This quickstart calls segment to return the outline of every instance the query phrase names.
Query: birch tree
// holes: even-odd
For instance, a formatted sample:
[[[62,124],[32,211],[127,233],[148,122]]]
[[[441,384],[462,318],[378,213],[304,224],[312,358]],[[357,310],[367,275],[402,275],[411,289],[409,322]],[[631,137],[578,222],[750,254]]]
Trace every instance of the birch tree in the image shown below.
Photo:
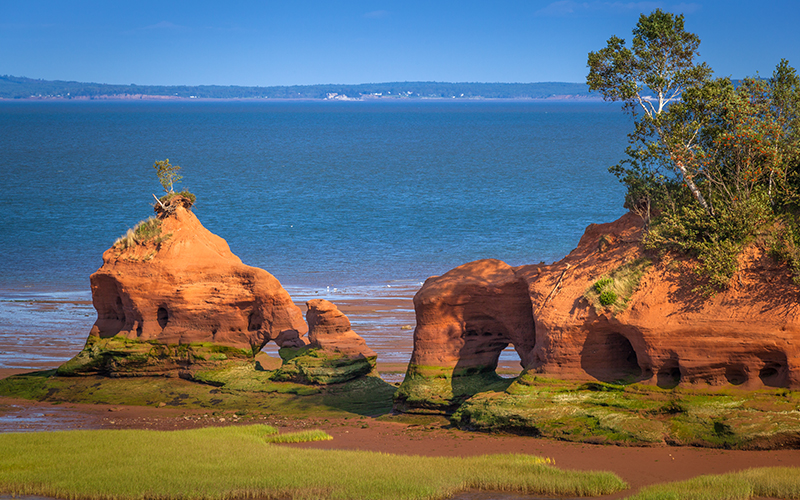
[[[690,191],[693,197],[710,217],[715,213],[696,182],[701,173],[694,168],[701,163],[695,160],[698,136],[704,125],[699,119],[703,114],[695,114],[690,120],[677,109],[671,112],[673,105],[680,102],[682,96],[688,89],[700,87],[710,78],[711,70],[705,63],[695,64],[700,40],[697,35],[684,31],[684,15],[675,15],[658,9],[649,15],[642,15],[633,31],[631,47],[627,47],[624,39],[612,35],[604,49],[589,53],[587,83],[591,90],[600,92],[606,100],[624,102],[624,108],[634,117],[635,129],[630,136],[631,145],[627,150],[628,158],[611,170],[634,188],[629,194],[628,205],[646,202],[649,210],[649,199],[657,185],[668,180],[667,172],[673,172]],[[637,191],[641,199],[636,199]]]

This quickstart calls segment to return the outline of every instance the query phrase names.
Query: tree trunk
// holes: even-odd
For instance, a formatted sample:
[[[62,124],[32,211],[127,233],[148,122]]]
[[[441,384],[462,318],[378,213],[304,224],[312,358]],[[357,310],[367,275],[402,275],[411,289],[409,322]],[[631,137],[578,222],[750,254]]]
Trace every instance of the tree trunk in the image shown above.
[[[711,208],[707,203],[699,189],[694,182],[682,162],[676,160],[676,165],[679,169],[682,175],[684,181],[689,188],[695,198],[704,210],[712,217],[714,216],[713,210]]]

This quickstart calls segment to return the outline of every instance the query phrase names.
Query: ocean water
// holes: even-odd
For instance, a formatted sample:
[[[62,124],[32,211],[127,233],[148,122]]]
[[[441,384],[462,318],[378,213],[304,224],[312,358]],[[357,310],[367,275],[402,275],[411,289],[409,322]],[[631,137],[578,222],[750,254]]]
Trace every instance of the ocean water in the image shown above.
[[[623,187],[606,169],[622,158],[631,121],[614,105],[598,102],[473,101],[317,102],[154,102],[0,102],[0,333],[38,329],[19,304],[75,297],[89,299],[89,275],[101,265],[101,254],[127,229],[152,214],[152,194],[161,191],[152,163],[165,158],[182,167],[183,181],[175,187],[196,193],[195,213],[207,228],[225,239],[246,264],[262,267],[277,277],[294,296],[411,297],[425,279],[472,260],[493,256],[514,265],[557,260],[574,248],[588,223],[611,221],[622,215]],[[92,321],[91,306],[65,317],[64,327],[83,340]]]

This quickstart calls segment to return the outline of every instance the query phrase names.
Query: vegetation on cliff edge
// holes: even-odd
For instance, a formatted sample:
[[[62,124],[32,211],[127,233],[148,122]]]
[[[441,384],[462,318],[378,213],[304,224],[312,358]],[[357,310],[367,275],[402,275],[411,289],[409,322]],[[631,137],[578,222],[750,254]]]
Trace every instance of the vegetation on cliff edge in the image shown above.
[[[634,30],[630,48],[621,37],[612,36],[604,49],[589,53],[587,83],[591,90],[600,92],[606,100],[621,101],[635,122],[624,160],[609,169],[628,187],[624,206],[641,215],[647,225],[645,246],[660,252],[677,252],[697,258],[698,290],[709,292],[726,288],[737,270],[737,258],[745,246],[754,242],[763,245],[773,256],[788,263],[796,282],[800,282],[800,93],[800,78],[786,60],[781,61],[770,78],[751,77],[734,84],[730,78],[713,78],[709,65],[696,62],[700,38],[684,29],[684,17],[659,10],[641,16]]]

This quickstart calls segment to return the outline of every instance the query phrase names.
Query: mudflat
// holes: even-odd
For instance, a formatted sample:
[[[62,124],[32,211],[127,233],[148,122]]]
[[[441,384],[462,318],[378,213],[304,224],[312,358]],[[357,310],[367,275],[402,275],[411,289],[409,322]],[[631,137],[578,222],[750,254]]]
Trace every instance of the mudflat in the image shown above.
[[[325,449],[363,450],[397,454],[433,456],[467,456],[502,453],[523,453],[552,458],[559,468],[581,470],[608,470],[616,473],[631,485],[631,490],[602,498],[625,498],[644,486],[685,479],[706,474],[718,474],[755,467],[780,466],[800,466],[800,450],[747,451],[665,446],[643,447],[628,447],[574,443],[524,436],[466,432],[452,428],[445,418],[427,417],[402,421],[385,421],[379,418],[358,416],[335,418],[293,418],[286,416],[256,414],[239,416],[235,410],[183,409],[163,407],[107,405],[101,404],[54,404],[0,397],[0,432],[20,432],[80,429],[146,429],[164,431],[203,427],[266,423],[286,432],[312,428],[324,430],[333,436],[334,440],[287,445]]]

